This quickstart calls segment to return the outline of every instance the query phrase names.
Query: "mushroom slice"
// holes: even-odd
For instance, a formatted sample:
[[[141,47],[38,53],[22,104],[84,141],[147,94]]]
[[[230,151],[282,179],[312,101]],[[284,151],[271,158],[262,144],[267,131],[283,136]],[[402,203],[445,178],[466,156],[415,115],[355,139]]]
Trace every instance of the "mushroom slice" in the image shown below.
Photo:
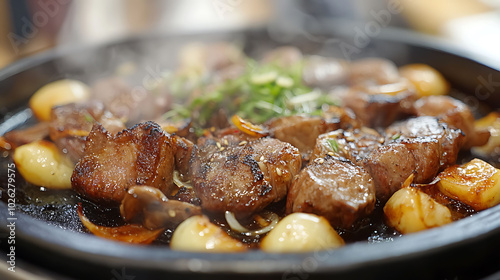
[[[201,208],[192,204],[175,200],[170,200],[159,190],[155,188],[146,186],[132,186],[127,192],[121,204],[120,209],[121,214],[125,221],[141,223],[145,227],[152,230],[167,227],[172,229],[188,218],[192,216],[201,214]]]
[[[91,233],[97,236],[112,240],[130,243],[139,244],[148,244],[154,241],[164,230],[163,228],[154,230],[150,230],[140,225],[134,224],[130,224],[122,226],[116,227],[108,227],[96,225],[90,221],[87,217],[84,216],[81,204],[78,204],[77,212],[82,223]]]

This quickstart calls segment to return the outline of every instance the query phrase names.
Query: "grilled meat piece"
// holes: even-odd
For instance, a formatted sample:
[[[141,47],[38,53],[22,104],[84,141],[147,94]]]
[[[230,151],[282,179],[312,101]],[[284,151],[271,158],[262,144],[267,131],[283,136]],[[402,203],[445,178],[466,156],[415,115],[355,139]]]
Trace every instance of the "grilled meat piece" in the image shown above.
[[[393,193],[400,189],[403,182],[412,174],[414,174],[414,183],[428,183],[436,176],[438,172],[450,165],[455,163],[460,149],[463,144],[464,137],[462,133],[459,129],[449,128],[447,124],[439,121],[435,118],[431,117],[418,117],[394,124],[386,130],[386,143],[380,146],[367,156],[361,163],[373,177],[377,193],[377,198],[383,201],[387,200]]]
[[[194,151],[196,147],[192,142],[182,137],[173,134],[172,138],[175,144],[175,169],[178,170],[183,180],[190,180],[189,176],[190,162],[193,156]]]
[[[145,122],[114,135],[105,130],[101,124],[95,124],[87,139],[84,155],[76,165],[71,179],[73,189],[83,196],[93,201],[108,204],[116,204],[120,203],[128,189],[134,185],[146,185],[160,189],[164,194],[169,194],[173,185],[172,179],[174,167],[175,143],[172,137],[168,135],[156,124],[152,122]]]
[[[102,103],[97,101],[87,101],[89,102],[75,104],[75,103],[54,107],[51,112],[51,118],[49,128],[50,137],[62,152],[68,155],[75,164],[83,155],[86,137],[90,132],[94,123],[98,122],[108,131],[113,134],[121,131],[126,128],[122,121],[115,117],[108,111],[107,111]]]
[[[397,82],[399,78],[398,68],[393,62],[386,59],[380,58],[366,58],[355,61],[349,65],[349,81],[351,85],[361,85],[365,86],[374,85],[380,85],[391,84]]]
[[[484,145],[488,142],[490,134],[486,129],[482,130],[476,129],[474,124],[475,120],[469,107],[462,102],[454,98],[447,96],[429,96],[421,98],[414,103],[414,108],[416,116],[434,116],[438,118],[442,121],[453,127],[458,128],[465,134],[465,143],[464,148],[469,148],[473,146],[480,146]]]
[[[386,127],[409,112],[409,109],[415,98],[415,93],[412,91],[404,90],[394,95],[378,93],[371,93],[365,88],[353,87],[347,90],[333,91],[330,94],[342,101],[344,106],[352,110],[363,125],[370,127]]]
[[[348,81],[349,87],[332,89],[329,95],[342,101],[343,106],[352,109],[363,125],[371,127],[386,127],[398,119],[409,113],[413,103],[416,99],[416,94],[406,79],[401,78],[394,63],[385,59],[375,58],[368,58],[361,60],[355,61],[348,66]]]
[[[329,117],[326,119],[321,117],[296,115],[292,116],[276,118],[269,121],[265,125],[269,131],[271,136],[285,142],[289,143],[298,148],[305,160],[308,160],[310,155],[314,148],[318,136],[324,133],[342,128],[345,129],[358,126],[358,123],[351,111],[340,108],[337,108],[327,113]]]
[[[10,145],[10,149],[14,149],[19,146],[30,143],[36,141],[44,139],[49,136],[49,122],[41,122],[34,125],[24,129],[18,129],[7,132],[3,136],[4,141]],[[0,140],[1,141],[2,136]]]
[[[376,131],[366,127],[359,128],[361,129],[339,130],[326,133],[321,135],[317,138],[315,147],[310,161],[312,161],[318,158],[323,158],[330,156],[347,159],[356,164],[364,159],[375,149],[384,143],[385,139]]]
[[[273,202],[278,201],[285,197],[295,175],[299,172],[301,165],[301,158],[297,149],[289,144],[270,138],[263,138],[253,141],[239,141],[235,135],[227,135],[217,141],[212,138],[201,138],[198,143],[199,148],[193,161],[192,170],[192,182],[196,196],[200,199],[202,208],[209,212],[222,214],[227,210],[233,212],[237,217],[242,218],[250,216]]]
[[[323,216],[328,219],[333,226],[345,228],[351,227],[356,220],[369,214],[373,211],[375,204],[375,187],[372,178],[366,170],[349,162],[328,157],[325,159],[319,158],[311,163],[299,173],[290,190],[288,195],[286,208],[288,213],[295,212],[301,212],[312,213]]]

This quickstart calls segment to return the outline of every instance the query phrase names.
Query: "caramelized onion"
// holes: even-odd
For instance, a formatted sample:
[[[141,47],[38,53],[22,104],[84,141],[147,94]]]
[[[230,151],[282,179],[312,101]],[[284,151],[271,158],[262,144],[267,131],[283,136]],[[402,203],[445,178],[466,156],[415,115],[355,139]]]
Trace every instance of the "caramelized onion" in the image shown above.
[[[250,122],[243,119],[237,115],[234,115],[231,119],[231,120],[238,129],[244,133],[251,136],[258,137],[263,137],[269,135],[269,132],[261,126],[253,124]]]
[[[193,188],[190,181],[185,182],[180,179],[181,176],[180,175],[179,171],[175,170],[174,169],[173,176],[173,181],[175,185],[179,188],[185,187],[186,188],[191,189]]]
[[[147,229],[140,225],[132,224],[116,227],[111,227],[99,226],[92,223],[89,219],[84,216],[82,208],[81,203],[78,204],[77,212],[83,225],[92,233],[97,236],[112,240],[130,243],[139,244],[148,244],[154,241],[164,230],[163,228],[155,230],[151,230]]]
[[[225,213],[226,222],[227,221],[229,226],[234,230],[244,235],[249,236],[254,236],[263,234],[268,232],[273,229],[276,225],[278,223],[279,219],[278,215],[272,212],[264,212],[264,216],[265,215],[267,220],[270,220],[270,223],[266,226],[260,229],[256,230],[250,230],[242,226],[235,217],[233,212],[227,211]]]

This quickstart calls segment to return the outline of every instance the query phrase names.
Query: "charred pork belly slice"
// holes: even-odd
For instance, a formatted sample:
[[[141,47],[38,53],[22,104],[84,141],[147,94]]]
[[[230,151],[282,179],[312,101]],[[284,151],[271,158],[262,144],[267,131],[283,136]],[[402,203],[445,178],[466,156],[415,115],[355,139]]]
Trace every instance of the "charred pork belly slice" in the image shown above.
[[[383,201],[387,200],[394,192],[401,188],[402,183],[412,174],[414,174],[414,183],[426,183],[432,180],[437,174],[441,170],[455,163],[460,149],[463,144],[464,137],[462,132],[459,129],[449,128],[446,123],[440,122],[435,117],[417,117],[402,122],[396,123],[389,127],[386,131],[386,143],[373,151],[367,157],[362,163],[374,179],[378,198]]]
[[[192,182],[196,196],[200,199],[202,208],[209,212],[221,214],[226,211],[230,211],[240,218],[245,218],[262,209],[271,203],[283,199],[286,195],[289,187],[295,175],[299,172],[301,165],[301,158],[297,149],[291,145],[272,138],[263,138],[249,142],[245,140],[241,141],[235,141],[235,136],[229,135],[218,140],[210,139],[200,139],[198,149],[192,165]]]
[[[476,129],[474,124],[475,120],[469,107],[462,102],[454,98],[447,96],[429,96],[421,98],[414,103],[414,108],[416,116],[434,116],[451,126],[461,129],[465,136],[465,143],[464,148],[469,148],[473,146],[480,146],[484,145],[488,142],[490,134],[487,130],[482,130]]]
[[[122,121],[115,117],[108,111],[106,110],[101,102],[93,101],[82,103],[75,103],[54,107],[51,112],[51,118],[49,127],[50,137],[62,152],[66,154],[75,164],[83,155],[86,137],[90,132],[94,123],[98,122],[108,131],[112,133],[116,133],[121,131],[126,128]]]
[[[158,189],[166,194],[170,193],[173,184],[172,180],[174,168],[175,142],[171,136],[166,134],[158,125],[152,122],[145,122],[114,135],[104,129],[103,125],[95,124],[87,139],[84,155],[76,165],[71,179],[73,189],[83,196],[93,201],[108,204],[116,204],[120,203],[128,189],[134,185],[147,185]]]
[[[345,128],[345,129],[358,126],[358,122],[349,110],[338,108],[327,112],[327,118],[311,116],[305,116],[299,115],[276,118],[271,120],[265,124],[269,131],[272,137],[291,144],[299,149],[304,159],[308,159],[313,150],[318,136],[329,131]]]
[[[323,216],[328,219],[333,226],[345,228],[351,227],[356,220],[369,214],[373,211],[375,204],[375,187],[372,178],[366,170],[359,166],[355,165],[350,162],[328,157],[324,159],[321,158],[311,163],[301,171],[291,187],[288,195],[286,208],[288,213],[295,212],[303,212],[312,213]]]
[[[364,127],[358,129],[342,130],[338,130],[326,133],[321,135],[317,138],[315,147],[311,157],[311,161],[329,156],[340,158],[344,158],[356,164],[364,159],[375,149],[384,143],[385,139],[378,132],[373,129]]]

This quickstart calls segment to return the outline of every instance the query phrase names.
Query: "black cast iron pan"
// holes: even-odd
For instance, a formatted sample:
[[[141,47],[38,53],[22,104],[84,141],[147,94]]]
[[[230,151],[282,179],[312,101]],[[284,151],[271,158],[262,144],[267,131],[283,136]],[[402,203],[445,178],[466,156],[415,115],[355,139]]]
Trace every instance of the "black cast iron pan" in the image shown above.
[[[396,238],[384,238],[382,242],[358,242],[337,250],[295,254],[270,254],[257,251],[242,254],[196,253],[172,251],[164,246],[132,246],[101,239],[84,233],[75,210],[77,202],[84,201],[94,218],[110,225],[115,224],[108,210],[99,210],[70,191],[42,191],[26,184],[17,173],[16,182],[16,257],[71,278],[117,279],[229,278],[334,279],[343,277],[369,279],[458,279],[483,277],[500,271],[500,205],[443,227]],[[353,59],[370,56],[386,57],[401,65],[411,63],[426,63],[441,71],[468,105],[481,109],[492,110],[500,107],[500,72],[486,62],[427,38],[397,30],[383,31],[363,46],[356,45],[356,39],[350,36],[349,28],[340,28],[328,27],[320,33],[294,36],[272,37],[264,30],[249,30],[234,32],[182,35],[149,34],[104,45],[55,50],[20,61],[0,71],[0,108],[1,114],[0,135],[11,129],[27,125],[34,121],[26,105],[29,98],[39,87],[61,78],[74,78],[89,83],[112,74],[114,69],[123,62],[133,61],[144,74],[134,78],[139,81],[147,75],[154,78],[156,70],[175,66],[176,51],[187,42],[206,40],[212,41],[227,40],[241,44],[250,55],[281,44],[294,44],[305,52]],[[12,161],[4,155],[1,159],[1,179],[0,228],[3,233],[1,245],[4,256],[9,248],[5,239],[9,232],[7,226],[8,211],[6,203],[7,165]],[[356,51],[347,53],[340,44],[354,46]]]

